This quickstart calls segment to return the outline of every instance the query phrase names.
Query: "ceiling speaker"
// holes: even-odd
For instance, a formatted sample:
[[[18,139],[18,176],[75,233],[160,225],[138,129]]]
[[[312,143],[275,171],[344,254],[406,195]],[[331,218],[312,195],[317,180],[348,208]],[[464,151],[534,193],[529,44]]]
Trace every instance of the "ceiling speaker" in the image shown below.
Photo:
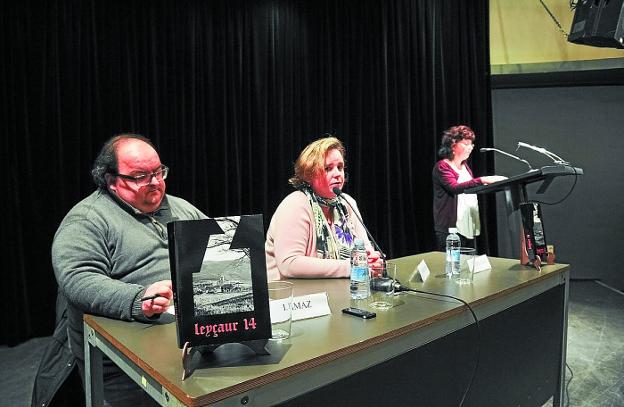
[[[577,3],[574,17],[568,40],[569,42],[579,44],[591,46],[617,48],[624,49],[624,0],[579,0]]]

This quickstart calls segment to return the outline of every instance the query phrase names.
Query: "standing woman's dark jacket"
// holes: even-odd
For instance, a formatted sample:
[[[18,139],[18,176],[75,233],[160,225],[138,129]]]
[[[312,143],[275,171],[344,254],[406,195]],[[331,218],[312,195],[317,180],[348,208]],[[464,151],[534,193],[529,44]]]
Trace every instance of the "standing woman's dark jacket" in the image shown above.
[[[457,217],[457,195],[463,193],[465,189],[483,184],[480,177],[461,183],[457,182],[459,175],[451,166],[448,162],[443,159],[436,163],[432,171],[433,189],[433,207],[434,227],[436,232],[447,232],[450,227],[456,227]],[[471,176],[473,176],[472,172],[466,162],[463,163]]]

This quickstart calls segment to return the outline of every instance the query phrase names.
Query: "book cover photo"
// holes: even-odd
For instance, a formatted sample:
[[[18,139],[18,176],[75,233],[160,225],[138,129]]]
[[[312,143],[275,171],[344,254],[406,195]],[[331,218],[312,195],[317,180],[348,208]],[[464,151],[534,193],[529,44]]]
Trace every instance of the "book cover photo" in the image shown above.
[[[169,252],[178,343],[178,348],[183,348],[186,342],[193,346],[240,342],[271,338],[271,332],[263,232],[262,215],[243,215],[199,220],[175,221],[168,223]]]

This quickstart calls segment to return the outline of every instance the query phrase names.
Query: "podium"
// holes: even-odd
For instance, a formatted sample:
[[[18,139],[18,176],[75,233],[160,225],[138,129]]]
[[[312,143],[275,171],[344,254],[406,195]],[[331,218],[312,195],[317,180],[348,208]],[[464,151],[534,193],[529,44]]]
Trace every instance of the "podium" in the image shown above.
[[[556,164],[542,167],[538,169],[533,169],[498,182],[486,185],[481,185],[466,189],[464,193],[479,194],[494,193],[503,191],[505,194],[505,201],[508,231],[511,243],[520,237],[520,259],[521,263],[526,264],[525,236],[520,209],[521,204],[529,202],[527,186],[531,184],[541,182],[535,193],[542,194],[546,191],[556,177],[575,175],[573,176],[583,175],[583,169],[564,164]],[[539,268],[539,264],[535,266]]]

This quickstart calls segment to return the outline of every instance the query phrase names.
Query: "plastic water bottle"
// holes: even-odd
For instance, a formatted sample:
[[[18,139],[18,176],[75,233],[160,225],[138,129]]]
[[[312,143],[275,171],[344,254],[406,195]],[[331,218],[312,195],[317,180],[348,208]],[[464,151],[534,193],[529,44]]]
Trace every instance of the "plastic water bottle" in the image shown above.
[[[354,246],[351,253],[350,291],[351,297],[353,299],[364,299],[370,297],[370,278],[368,266],[367,255],[363,240],[356,237],[354,241]]]
[[[456,228],[449,228],[449,234],[446,239],[446,264],[445,271],[447,276],[450,277],[459,274],[460,268],[460,251],[461,241]]]

